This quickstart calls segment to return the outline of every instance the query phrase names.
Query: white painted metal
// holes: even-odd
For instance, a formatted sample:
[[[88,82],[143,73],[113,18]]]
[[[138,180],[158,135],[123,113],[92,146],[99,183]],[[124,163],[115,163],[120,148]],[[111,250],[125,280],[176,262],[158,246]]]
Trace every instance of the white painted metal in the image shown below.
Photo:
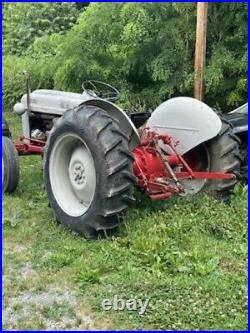
[[[54,90],[34,90],[30,95],[30,111],[36,113],[36,112],[45,114],[56,115],[63,115],[67,110],[75,108],[81,104],[85,103],[89,105],[93,105],[98,106],[103,109],[114,117],[119,123],[120,128],[130,139],[129,148],[132,149],[139,143],[139,135],[134,125],[128,115],[120,108],[111,102],[88,95],[86,91],[82,94],[58,91]],[[19,111],[23,108],[23,109],[27,109],[27,95],[24,95],[21,100],[21,105],[19,103],[14,106],[14,110]],[[26,117],[23,121],[23,130],[27,135],[27,120]]]
[[[66,110],[76,107],[88,99],[81,94],[75,93],[65,92],[53,90],[48,90],[42,89],[33,91],[30,95],[30,109],[33,112],[38,112],[48,114],[63,115]],[[21,98],[21,102],[27,109],[27,96],[26,94]]]
[[[179,154],[184,154],[201,143],[213,138],[220,132],[222,124],[220,119],[212,109],[204,103],[196,99],[188,97],[176,97],[165,102],[158,106],[149,119],[146,126],[160,134],[169,134],[179,143],[176,148]],[[167,152],[171,152],[168,146],[161,144],[162,148]]]
[[[74,217],[79,217],[86,213],[89,208],[94,197],[96,186],[96,175],[94,161],[92,156],[85,142],[81,138],[74,134],[70,133],[67,133],[60,136],[55,143],[51,153],[49,164],[49,174],[51,186],[54,196],[58,204],[67,215]]]
[[[21,115],[25,112],[26,108],[24,104],[20,103],[16,103],[14,106],[14,112],[19,115]]]
[[[29,116],[29,112],[27,111],[23,113],[21,117],[22,121],[22,125],[23,135],[27,138],[29,138],[31,133],[30,132],[30,127]]]
[[[229,113],[229,114],[238,113],[246,113],[247,115],[248,111],[248,103],[245,103],[245,104],[230,112]]]

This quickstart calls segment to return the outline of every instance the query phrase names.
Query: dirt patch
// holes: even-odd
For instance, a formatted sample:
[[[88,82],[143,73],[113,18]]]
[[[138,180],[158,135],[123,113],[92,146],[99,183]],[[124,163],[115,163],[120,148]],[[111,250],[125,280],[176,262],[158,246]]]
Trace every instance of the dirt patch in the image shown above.
[[[20,324],[26,323],[29,327],[33,325],[33,329],[37,329],[37,326],[44,328],[46,330],[95,330],[94,322],[89,315],[85,314],[82,310],[79,312],[76,298],[70,290],[61,291],[57,288],[51,287],[45,291],[38,293],[36,293],[29,291],[22,292],[8,300],[8,304],[3,310],[3,323],[6,330],[13,330],[20,329]]]
[[[24,244],[26,245],[20,244],[15,244],[4,242],[3,246],[3,250],[6,254],[10,253],[14,253],[13,252],[17,254],[21,253],[28,250],[30,246],[29,244]]]
[[[95,322],[82,301],[77,298],[77,296],[70,286],[62,279],[60,285],[54,282],[47,284],[41,284],[44,288],[37,288],[37,283],[41,282],[42,277],[29,260],[21,264],[21,266],[8,263],[2,278],[2,284],[4,295],[3,299],[2,320],[4,330],[74,330],[78,331],[83,330],[97,330],[96,325],[100,328],[110,326],[104,322],[100,323]],[[27,250],[24,246],[15,245],[15,251],[19,254]],[[13,247],[8,244],[5,247],[5,252],[12,251]],[[51,252],[47,251],[42,258],[51,256]]]

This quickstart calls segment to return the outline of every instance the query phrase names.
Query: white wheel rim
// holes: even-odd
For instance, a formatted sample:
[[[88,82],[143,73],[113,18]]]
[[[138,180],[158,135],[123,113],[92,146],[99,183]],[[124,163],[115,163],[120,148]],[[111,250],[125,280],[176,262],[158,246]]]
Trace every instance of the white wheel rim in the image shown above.
[[[196,194],[200,192],[203,188],[207,182],[207,179],[191,179],[193,180],[188,180],[180,181],[180,182],[184,188],[184,192],[179,194],[182,196],[184,196]],[[206,171],[208,172],[210,168],[210,160],[208,151],[206,146],[204,146],[204,152],[202,153],[206,154],[205,158],[207,159],[207,165],[205,169],[201,171]]]
[[[60,208],[68,215],[74,217],[79,217],[86,213],[92,202],[94,197],[96,186],[96,175],[94,161],[89,149],[84,141],[78,136],[72,133],[68,133],[62,135],[57,139],[51,152],[49,164],[49,175],[52,192]]]

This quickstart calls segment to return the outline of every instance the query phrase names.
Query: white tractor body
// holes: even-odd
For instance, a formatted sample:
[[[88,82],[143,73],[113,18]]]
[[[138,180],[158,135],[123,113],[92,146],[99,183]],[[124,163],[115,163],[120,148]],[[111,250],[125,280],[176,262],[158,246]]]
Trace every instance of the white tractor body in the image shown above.
[[[93,97],[85,92],[82,94],[58,91],[54,90],[34,90],[30,95],[30,101],[29,110],[33,113],[37,113],[50,115],[61,116],[68,110],[76,108],[80,105],[84,104],[96,106],[101,108],[108,113],[119,122],[121,130],[128,135],[130,144],[130,149],[132,149],[140,143],[139,135],[135,126],[129,117],[121,108],[109,101],[102,99]],[[30,137],[29,120],[27,101],[27,95],[25,94],[21,99],[21,103],[17,103],[14,107],[14,111],[22,116],[23,135],[26,137]]]
[[[201,143],[209,140],[216,136],[220,131],[222,125],[220,119],[212,109],[204,103],[189,97],[177,97],[166,101],[156,108],[147,122],[146,126],[160,134],[166,134],[171,135],[178,144],[176,148],[179,154],[184,154]],[[121,129],[129,138],[129,146],[131,150],[139,144],[140,140],[138,132],[130,118],[121,108],[109,101],[95,97],[85,91],[83,94],[58,91],[54,90],[36,90],[31,93],[29,99],[29,111],[27,104],[27,95],[22,96],[21,103],[17,103],[14,107],[14,111],[22,116],[23,134],[26,137],[30,137],[29,118],[29,112],[48,115],[62,116],[68,110],[76,108],[80,105],[85,104],[99,107],[111,115],[118,121]],[[162,147],[166,152],[171,153],[169,146],[161,144]]]

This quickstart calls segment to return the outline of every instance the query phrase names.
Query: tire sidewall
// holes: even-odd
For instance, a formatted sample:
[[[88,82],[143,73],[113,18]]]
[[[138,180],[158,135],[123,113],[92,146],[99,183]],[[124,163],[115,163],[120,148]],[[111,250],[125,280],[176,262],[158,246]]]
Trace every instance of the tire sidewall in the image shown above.
[[[103,191],[107,167],[102,157],[103,153],[100,147],[96,145],[92,138],[91,128],[81,128],[72,122],[64,124],[54,130],[49,139],[48,147],[45,153],[45,164],[44,173],[45,185],[51,206],[61,223],[77,231],[82,232],[81,226],[94,228],[98,226],[98,221],[102,208],[100,204],[102,201]],[[51,185],[49,173],[50,157],[54,146],[56,142],[64,132],[76,135],[85,142],[92,156],[95,165],[96,185],[94,196],[90,206],[84,214],[78,217],[73,217],[67,214],[60,206],[54,196]]]
[[[6,137],[2,137],[2,162],[4,166],[3,178],[2,185],[2,191],[5,192],[7,188],[7,184],[9,183],[10,171],[8,167],[9,163],[6,147],[6,141],[5,143]]]
[[[2,136],[2,160],[4,164],[4,171],[2,183],[2,192],[11,194],[16,188],[18,184],[19,180],[19,160],[17,152],[15,147],[11,140],[8,137]]]

